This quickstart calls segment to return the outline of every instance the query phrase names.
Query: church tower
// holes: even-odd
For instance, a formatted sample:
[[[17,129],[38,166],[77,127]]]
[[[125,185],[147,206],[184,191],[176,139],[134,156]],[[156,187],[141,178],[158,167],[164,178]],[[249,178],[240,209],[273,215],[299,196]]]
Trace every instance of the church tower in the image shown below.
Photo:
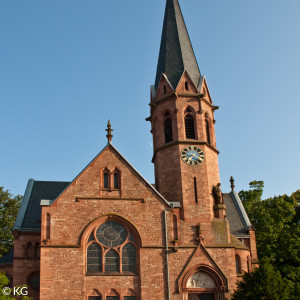
[[[180,8],[178,0],[167,0],[158,62],[155,83],[151,88],[151,114],[149,118],[152,128],[154,152],[153,161],[155,168],[155,184],[157,189],[168,201],[181,203],[181,219],[187,220],[210,221],[214,216],[214,201],[212,190],[219,183],[218,152],[216,142],[214,124],[215,124],[214,111],[219,108],[213,104],[205,78],[200,72]]]

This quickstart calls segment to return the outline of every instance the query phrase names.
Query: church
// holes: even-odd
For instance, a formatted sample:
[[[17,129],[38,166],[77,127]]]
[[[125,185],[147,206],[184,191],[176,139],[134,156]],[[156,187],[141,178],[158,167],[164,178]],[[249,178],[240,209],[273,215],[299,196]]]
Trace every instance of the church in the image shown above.
[[[251,224],[240,199],[234,188],[234,181],[231,176],[231,192],[222,193],[219,175],[218,154],[216,143],[214,114],[218,107],[213,103],[205,76],[200,72],[179,4],[178,0],[167,0],[166,4],[156,76],[150,90],[150,116],[145,120],[151,123],[151,133],[153,137],[153,157],[155,184],[148,183],[113,145],[113,124],[108,122],[103,142],[107,141],[106,145],[72,182],[56,182],[29,180],[13,230],[14,240],[14,250],[0,260],[0,270],[5,270],[15,286],[24,284],[28,285],[29,296],[36,300],[165,300],[223,300],[230,297],[243,273],[250,272],[258,264],[256,248],[255,230]]]

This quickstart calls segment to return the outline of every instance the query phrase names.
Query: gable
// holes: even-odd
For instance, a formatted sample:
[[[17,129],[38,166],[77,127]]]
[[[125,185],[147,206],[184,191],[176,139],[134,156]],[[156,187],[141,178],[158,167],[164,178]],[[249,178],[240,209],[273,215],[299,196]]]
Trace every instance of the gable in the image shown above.
[[[158,202],[159,202],[165,206],[170,207],[170,203],[150,184],[145,180],[117,150],[110,142],[85,168],[71,183],[65,191],[52,203],[56,205],[56,202],[63,201],[65,195],[82,198],[128,199],[145,200],[150,194],[155,196]],[[103,185],[103,173],[108,171],[112,177],[116,169],[120,174],[120,189],[116,189],[112,187],[106,189]]]
[[[159,82],[155,96],[155,100],[161,99],[161,98],[169,96],[173,94],[174,92],[174,90],[172,86],[168,80],[165,74],[163,73]]]
[[[199,83],[199,87],[198,87],[201,94],[203,95],[204,99],[205,100],[212,104],[212,100],[208,87],[207,82],[205,76],[202,76]]]
[[[179,93],[195,93],[195,94],[199,93],[198,89],[197,88],[193,82],[188,72],[185,70],[182,74],[182,75],[178,84],[176,88],[176,92]]]

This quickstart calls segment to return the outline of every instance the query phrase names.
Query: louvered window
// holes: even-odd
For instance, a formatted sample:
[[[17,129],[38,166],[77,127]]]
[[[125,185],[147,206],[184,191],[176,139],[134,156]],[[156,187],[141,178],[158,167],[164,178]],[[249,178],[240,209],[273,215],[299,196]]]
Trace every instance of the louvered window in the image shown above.
[[[164,123],[165,140],[165,144],[166,143],[173,141],[172,126],[172,122],[171,118],[167,118]]]
[[[211,144],[210,130],[209,126],[209,122],[206,118],[205,123],[206,129],[207,143],[210,144]]]
[[[194,121],[193,117],[189,114],[185,116],[185,126],[186,138],[189,139],[195,139],[195,132],[194,125]]]

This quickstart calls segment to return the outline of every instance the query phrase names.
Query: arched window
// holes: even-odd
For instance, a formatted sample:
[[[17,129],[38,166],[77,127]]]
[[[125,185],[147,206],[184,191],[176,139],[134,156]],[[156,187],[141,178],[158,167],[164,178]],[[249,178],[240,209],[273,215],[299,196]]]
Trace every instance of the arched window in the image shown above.
[[[185,117],[185,126],[186,138],[189,139],[195,139],[195,133],[194,124],[194,120],[192,116],[193,115],[187,114]]]
[[[26,257],[29,257],[30,258],[34,256],[34,251],[33,246],[30,242],[27,244],[26,251]]]
[[[110,186],[110,172],[106,167],[103,172],[103,188],[104,188],[108,189]]]
[[[165,141],[165,143],[167,143],[173,141],[172,126],[172,122],[171,118],[166,118],[164,124]]]
[[[46,239],[49,240],[50,238],[50,231],[51,221],[51,217],[49,213],[47,213],[46,218]]]
[[[206,134],[207,140],[208,145],[209,144],[211,144],[211,140],[210,131],[209,122],[207,118],[205,121]]]
[[[120,299],[119,295],[116,290],[112,289],[108,292],[108,293],[106,297],[106,300],[118,300]]]
[[[98,244],[94,242],[87,247],[87,271],[90,272],[102,272],[102,250],[99,244]]]
[[[88,240],[87,255],[87,272],[90,273],[103,273],[101,272],[109,273],[111,272],[116,273],[120,273],[124,275],[137,274],[137,245],[135,239],[127,227],[115,221],[112,221],[108,219],[108,220],[97,227],[93,229]]]
[[[134,273],[136,273],[136,250],[132,243],[128,243],[123,247],[122,252],[122,270],[124,271],[128,271]]]
[[[236,271],[237,274],[241,274],[242,273],[241,268],[241,262],[240,257],[237,253],[235,256]]]
[[[121,179],[120,176],[120,171],[117,169],[115,169],[114,172],[114,189],[120,189],[121,184],[120,179]]]
[[[125,293],[124,300],[135,300],[138,298],[136,298],[134,290],[131,289],[130,288],[126,294]]]
[[[248,274],[251,270],[251,259],[249,255],[247,258],[247,264]]]
[[[34,248],[34,257],[36,258],[40,258],[40,244],[36,244]]]
[[[178,232],[177,221],[177,217],[174,213],[172,218],[173,228],[173,239],[178,241]]]
[[[167,92],[167,89],[165,84],[163,87],[164,94],[168,93]]]
[[[120,270],[120,264],[119,255],[116,250],[112,249],[111,249],[106,253],[105,258],[105,272],[119,272]]]
[[[89,294],[92,296],[88,296],[88,300],[102,300],[101,293],[96,289],[95,289]]]

